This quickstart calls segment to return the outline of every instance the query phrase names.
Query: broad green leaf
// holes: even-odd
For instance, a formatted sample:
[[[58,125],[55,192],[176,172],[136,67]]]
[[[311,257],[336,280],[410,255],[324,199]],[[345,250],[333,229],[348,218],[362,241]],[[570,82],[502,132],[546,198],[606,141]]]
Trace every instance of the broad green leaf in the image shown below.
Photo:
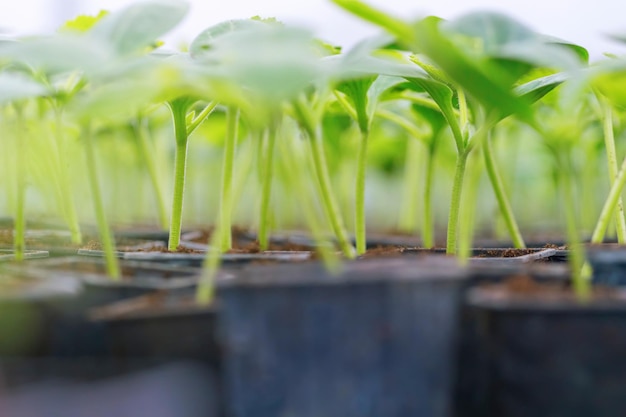
[[[517,95],[526,97],[529,101],[534,103],[542,98],[547,94],[566,81],[570,77],[565,73],[556,73],[530,81],[517,87],[514,90]]]
[[[187,14],[189,7],[186,2],[173,0],[151,0],[133,4],[117,12],[107,15],[94,25],[89,34],[93,37],[111,45],[118,54],[123,55],[133,54],[141,52],[154,43],[162,36],[178,25]]]
[[[622,59],[614,59],[605,61],[593,68],[585,74],[591,85],[595,88],[613,104],[622,108],[626,108],[626,60]]]
[[[551,45],[557,45],[563,48],[567,49],[576,54],[579,58],[581,62],[585,63],[589,63],[589,51],[584,47],[562,39],[553,36],[547,35],[540,35],[544,43]]]
[[[479,66],[477,62],[464,53],[439,31],[438,26],[441,20],[434,17],[422,19],[416,26],[416,44],[417,48],[447,74],[447,75],[457,86],[462,88],[488,109],[496,110],[505,114],[515,114],[526,120],[532,120],[532,115],[529,104],[525,100],[515,96],[512,91],[512,86],[506,75],[501,73],[487,62]]]
[[[211,50],[214,44],[218,38],[227,34],[241,30],[254,29],[259,27],[263,27],[266,23],[256,19],[239,19],[235,20],[228,20],[217,24],[203,30],[191,43],[189,49],[190,55],[194,58],[202,58],[205,53]]]
[[[5,73],[0,73],[0,104],[5,104],[13,101],[46,95],[47,91],[42,85],[22,75],[18,74],[3,72]]]
[[[99,71],[108,66],[113,59],[113,53],[105,44],[85,37],[62,35],[55,35],[50,37],[32,38],[7,44],[0,45],[0,60],[5,59],[22,62],[37,70],[41,70],[50,73],[81,71],[89,73]]]

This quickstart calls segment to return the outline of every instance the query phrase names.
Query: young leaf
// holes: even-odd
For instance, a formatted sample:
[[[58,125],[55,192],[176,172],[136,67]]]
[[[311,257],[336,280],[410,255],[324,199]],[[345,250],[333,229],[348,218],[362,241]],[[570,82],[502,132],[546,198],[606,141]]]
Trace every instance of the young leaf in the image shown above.
[[[189,51],[191,57],[201,59],[206,52],[210,51],[218,38],[227,34],[233,32],[261,27],[267,23],[256,19],[238,19],[236,20],[228,20],[212,26],[202,31],[190,44]]]
[[[94,25],[89,33],[93,38],[101,40],[113,46],[114,50],[121,55],[135,54],[142,51],[156,41],[161,36],[173,29],[187,14],[189,6],[186,2],[171,0],[151,0],[133,4],[117,12],[107,15]]]
[[[0,104],[8,103],[17,100],[35,97],[44,95],[47,91],[42,85],[21,75],[17,74],[4,72],[5,73],[0,73]]]
[[[105,10],[101,10],[98,14],[94,16],[88,15],[80,15],[75,18],[64,23],[59,29],[59,33],[84,33],[88,31],[99,21],[104,17],[110,13]]]

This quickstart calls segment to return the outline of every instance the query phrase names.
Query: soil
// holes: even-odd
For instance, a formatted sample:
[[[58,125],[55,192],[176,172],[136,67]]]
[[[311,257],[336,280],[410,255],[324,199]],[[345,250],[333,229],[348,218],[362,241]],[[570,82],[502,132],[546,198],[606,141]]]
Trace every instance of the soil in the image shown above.
[[[489,297],[493,299],[510,300],[525,300],[550,301],[561,301],[576,302],[580,301],[571,287],[571,281],[555,282],[539,282],[527,275],[512,276],[500,283],[494,284],[483,284],[481,287],[489,290]],[[614,288],[599,286],[592,287],[591,301],[601,300],[608,301],[625,301],[625,295],[622,291],[618,291]]]
[[[86,261],[74,261],[76,262],[51,264],[46,265],[46,268],[51,270],[80,272],[103,275],[106,274],[106,265],[102,263]],[[154,269],[155,275],[161,278],[172,278],[181,276],[180,272],[174,269],[172,270],[164,270],[157,268],[146,267],[146,269]],[[129,280],[136,276],[136,269],[128,266],[120,265],[121,271],[121,278],[124,280]]]

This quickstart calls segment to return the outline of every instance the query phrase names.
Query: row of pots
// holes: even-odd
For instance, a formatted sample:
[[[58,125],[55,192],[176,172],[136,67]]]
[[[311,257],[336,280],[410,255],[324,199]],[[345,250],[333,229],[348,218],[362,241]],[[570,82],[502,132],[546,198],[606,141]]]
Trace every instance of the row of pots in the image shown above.
[[[609,297],[582,304],[571,297],[520,291],[511,296],[503,293],[503,288],[489,288],[478,284],[499,282],[508,277],[522,274],[559,287],[568,287],[568,269],[563,263],[497,262],[475,262],[463,269],[451,258],[405,252],[404,256],[346,262],[340,275],[331,275],[317,262],[231,265],[218,277],[218,301],[214,306],[200,307],[191,302],[199,270],[191,267],[124,260],[122,269],[133,278],[116,285],[102,277],[103,267],[99,258],[63,258],[28,262],[26,268],[4,267],[6,276],[30,277],[34,281],[66,283],[56,296],[6,297],[0,304],[3,309],[31,309],[27,314],[0,314],[0,329],[12,343],[0,344],[3,378],[8,387],[29,383],[45,374],[85,380],[114,376],[179,360],[190,361],[216,379],[212,415],[245,416],[427,416],[618,416],[626,412],[626,374],[619,354],[626,345],[626,305],[617,289]],[[597,263],[594,267],[599,276],[609,270]],[[609,283],[626,274],[609,272]],[[31,318],[16,326],[12,317]]]

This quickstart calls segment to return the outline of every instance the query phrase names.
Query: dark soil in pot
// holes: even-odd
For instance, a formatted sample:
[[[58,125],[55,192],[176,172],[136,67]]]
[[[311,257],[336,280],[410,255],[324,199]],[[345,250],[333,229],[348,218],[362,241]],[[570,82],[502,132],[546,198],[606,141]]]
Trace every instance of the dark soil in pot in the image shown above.
[[[457,314],[465,272],[457,267],[454,260],[443,257],[408,258],[369,260],[347,263],[340,275],[332,276],[316,263],[246,268],[231,279],[221,281],[218,285],[220,335],[223,343],[230,412],[237,417],[257,417],[291,415],[302,417],[325,416],[362,417],[449,416],[451,411],[451,393],[454,376],[454,347],[457,334]]]
[[[623,355],[626,348],[626,294],[621,290],[598,290],[591,301],[581,303],[563,284],[537,285],[526,279],[511,282],[507,285],[473,288],[468,295],[468,303],[478,319],[477,326],[478,345],[483,354],[477,358],[485,372],[481,383],[477,385],[476,398],[478,407],[458,415],[489,416],[609,417],[626,415],[626,360]]]
[[[536,248],[522,249],[500,248],[478,248],[472,250],[472,255],[469,261],[471,265],[480,265],[490,263],[495,263],[499,264],[506,263],[513,263],[517,264],[541,261],[548,259],[555,254],[556,250],[552,248]],[[381,257],[407,255],[422,255],[431,254],[444,255],[446,252],[445,248],[436,248],[430,249],[399,246],[380,246],[369,250],[360,258]]]

